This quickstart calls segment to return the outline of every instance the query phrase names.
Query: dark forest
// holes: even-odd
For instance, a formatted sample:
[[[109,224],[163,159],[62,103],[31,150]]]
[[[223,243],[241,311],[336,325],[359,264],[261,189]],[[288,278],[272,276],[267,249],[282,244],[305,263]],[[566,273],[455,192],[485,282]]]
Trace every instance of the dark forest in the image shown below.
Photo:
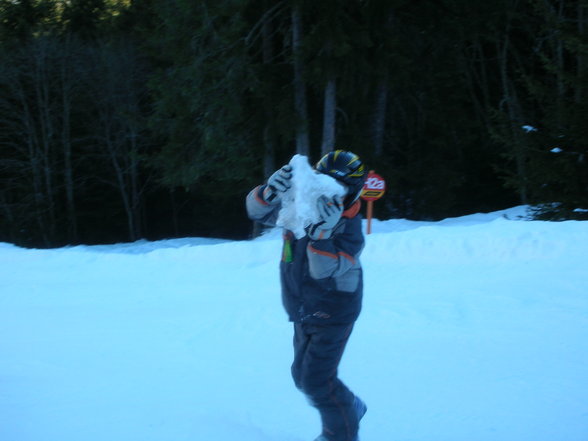
[[[353,151],[387,181],[387,194],[375,204],[375,217],[432,220],[526,204],[537,218],[553,220],[585,218],[588,205],[588,0],[499,0],[488,2],[465,0],[280,0],[142,0],[0,0],[0,241],[28,247],[49,247],[192,236],[251,238],[253,228],[244,211],[244,196],[297,152],[315,162],[326,152],[337,148]]]

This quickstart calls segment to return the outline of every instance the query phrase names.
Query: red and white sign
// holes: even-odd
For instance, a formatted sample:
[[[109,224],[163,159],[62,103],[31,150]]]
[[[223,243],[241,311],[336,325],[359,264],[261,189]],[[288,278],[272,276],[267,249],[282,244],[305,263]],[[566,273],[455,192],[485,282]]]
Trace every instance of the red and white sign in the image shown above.
[[[386,185],[384,180],[381,176],[371,171],[369,173],[361,194],[361,198],[366,201],[374,201],[380,198],[384,195],[386,189]]]

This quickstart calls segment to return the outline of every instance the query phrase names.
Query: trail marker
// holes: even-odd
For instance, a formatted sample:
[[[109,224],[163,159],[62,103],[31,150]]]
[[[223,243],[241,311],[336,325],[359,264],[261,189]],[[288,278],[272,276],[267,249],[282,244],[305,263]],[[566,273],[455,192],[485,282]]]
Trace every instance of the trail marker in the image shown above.
[[[367,234],[371,234],[371,222],[373,214],[373,202],[383,196],[386,189],[386,181],[372,170],[369,172],[360,197],[367,202]]]

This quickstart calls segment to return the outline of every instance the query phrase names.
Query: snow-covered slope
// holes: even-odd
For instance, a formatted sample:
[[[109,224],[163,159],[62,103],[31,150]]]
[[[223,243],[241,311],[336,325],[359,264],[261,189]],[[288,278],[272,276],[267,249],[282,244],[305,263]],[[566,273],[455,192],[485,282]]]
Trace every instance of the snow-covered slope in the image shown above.
[[[234,242],[194,239],[47,250],[27,250],[0,243],[0,441],[312,441],[320,430],[318,417],[289,379],[291,328],[280,305],[277,265],[280,254],[280,232],[276,230],[253,241]],[[520,220],[521,207],[505,212],[475,215],[433,223],[399,220],[375,221],[362,258],[365,271],[365,305],[341,365],[341,376],[370,406],[361,428],[362,441],[587,441],[588,433],[588,222],[545,223]]]

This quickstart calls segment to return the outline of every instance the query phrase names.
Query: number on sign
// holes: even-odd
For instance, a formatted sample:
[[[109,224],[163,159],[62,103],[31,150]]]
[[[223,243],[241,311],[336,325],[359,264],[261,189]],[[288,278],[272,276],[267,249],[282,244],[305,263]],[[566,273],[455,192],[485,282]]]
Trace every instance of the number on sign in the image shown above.
[[[375,190],[384,190],[385,188],[385,182],[377,177],[369,177],[366,182],[365,187],[366,189]]]

